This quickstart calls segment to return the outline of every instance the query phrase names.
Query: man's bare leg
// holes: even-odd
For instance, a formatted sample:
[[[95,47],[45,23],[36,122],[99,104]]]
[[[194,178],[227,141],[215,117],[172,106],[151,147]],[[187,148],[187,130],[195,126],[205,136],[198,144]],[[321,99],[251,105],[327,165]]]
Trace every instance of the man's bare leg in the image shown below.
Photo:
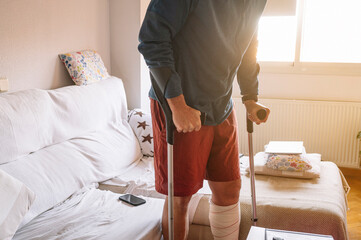
[[[182,240],[187,239],[189,228],[188,206],[192,196],[188,196],[186,197],[174,197],[174,239],[177,240]],[[168,233],[168,197],[166,197],[166,198],[163,210],[162,221],[162,229],[163,235],[165,240],[169,240]]]
[[[222,182],[215,182],[209,181],[209,185],[212,191],[212,202],[211,202],[209,219],[210,219],[211,228],[214,239],[230,240],[234,240],[238,239],[239,233],[240,216],[239,195],[240,190],[241,186],[241,180],[234,180],[236,181]]]
[[[226,206],[234,204],[238,202],[239,200],[239,195],[241,187],[241,179],[227,182],[220,182],[208,181],[210,188],[212,191],[212,202],[217,205],[222,206]]]

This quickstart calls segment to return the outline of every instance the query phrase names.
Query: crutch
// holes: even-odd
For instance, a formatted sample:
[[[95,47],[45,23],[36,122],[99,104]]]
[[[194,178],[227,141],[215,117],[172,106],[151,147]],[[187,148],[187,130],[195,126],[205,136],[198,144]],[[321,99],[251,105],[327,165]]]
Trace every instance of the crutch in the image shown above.
[[[173,207],[174,199],[173,166],[173,155],[174,133],[175,127],[172,118],[172,113],[170,108],[164,95],[164,92],[168,81],[171,75],[171,70],[168,68],[154,68],[150,70],[150,76],[153,89],[156,95],[158,101],[162,109],[165,116],[166,124],[167,145],[168,167],[168,217],[169,239],[174,240],[174,216]],[[203,125],[205,118],[205,113],[201,113],[201,121]]]
[[[257,219],[256,204],[255,183],[254,163],[253,142],[252,136],[253,130],[253,123],[252,121],[248,119],[248,116],[246,112],[247,126],[248,137],[249,153],[249,162],[251,190],[252,204],[252,218],[253,226],[256,226]],[[257,112],[257,117],[261,120],[263,120],[267,115],[267,114],[266,110],[262,109]]]

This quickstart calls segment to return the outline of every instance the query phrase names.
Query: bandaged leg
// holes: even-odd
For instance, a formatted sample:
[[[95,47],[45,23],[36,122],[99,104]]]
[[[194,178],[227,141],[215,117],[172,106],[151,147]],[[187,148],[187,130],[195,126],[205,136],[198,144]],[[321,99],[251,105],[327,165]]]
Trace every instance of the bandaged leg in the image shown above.
[[[210,205],[210,210],[209,217],[211,228],[212,233],[215,240],[238,240],[239,233],[240,217],[240,206],[238,201],[235,205],[225,206],[221,206],[215,205],[211,200]]]

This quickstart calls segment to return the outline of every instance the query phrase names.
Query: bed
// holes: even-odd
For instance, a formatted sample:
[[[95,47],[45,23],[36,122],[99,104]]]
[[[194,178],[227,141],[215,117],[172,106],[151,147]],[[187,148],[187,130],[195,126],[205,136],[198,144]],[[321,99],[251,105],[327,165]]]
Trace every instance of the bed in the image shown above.
[[[154,190],[154,177],[153,158],[145,157],[140,161],[136,162],[126,173],[100,184],[98,189],[94,186],[85,187],[74,194],[64,202],[43,213],[19,230],[14,237],[14,240],[42,239],[57,239],[61,240],[80,239],[161,239],[161,216],[165,197]],[[258,226],[262,227],[332,235],[335,240],[348,240],[346,216],[347,205],[343,181],[337,166],[331,162],[321,162],[320,178],[310,179],[301,179],[256,175],[256,187],[258,222]],[[190,205],[190,228],[189,239],[212,239],[208,218],[209,202],[211,192],[206,180],[203,187],[192,199]],[[242,188],[240,196],[241,214],[240,239],[245,240],[251,226],[251,202],[249,176],[241,166]],[[142,196],[148,203],[137,207],[133,207],[118,200],[119,193],[130,193]],[[248,161],[244,157],[241,162]]]
[[[333,162],[322,161],[320,164],[320,177],[312,179],[300,179],[260,175],[256,175],[256,187],[258,222],[257,225],[261,227],[332,235],[335,240],[348,240],[346,218],[347,204],[346,195],[347,183],[343,181],[342,177],[337,166]],[[154,178],[152,158],[144,158],[137,167],[130,171],[125,175],[100,184],[100,188],[117,192],[126,192],[156,198],[165,198],[154,190]],[[212,239],[208,218],[209,202],[211,192],[206,181],[202,189],[192,199],[190,209],[190,222],[191,222],[189,239]],[[251,205],[250,184],[249,175],[245,172],[245,168],[241,166],[242,187],[240,196],[241,212],[240,240],[246,239],[248,233],[251,226]],[[244,157],[241,162],[249,161],[247,157]]]

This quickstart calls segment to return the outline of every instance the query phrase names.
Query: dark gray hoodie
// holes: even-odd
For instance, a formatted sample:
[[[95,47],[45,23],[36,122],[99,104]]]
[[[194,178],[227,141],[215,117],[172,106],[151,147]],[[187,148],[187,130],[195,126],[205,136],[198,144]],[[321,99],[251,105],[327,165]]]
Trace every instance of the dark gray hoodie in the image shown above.
[[[144,57],[149,68],[169,68],[172,72],[165,91],[165,98],[172,98],[184,94],[186,102],[189,106],[207,114],[206,125],[217,125],[224,121],[232,111],[233,104],[231,98],[233,81],[236,75],[244,100],[249,99],[257,100],[258,90],[258,80],[259,66],[256,61],[257,45],[256,31],[259,19],[266,4],[266,0],[152,0],[149,6],[139,34],[140,43],[138,49]],[[151,98],[156,99],[152,88],[149,94]]]

